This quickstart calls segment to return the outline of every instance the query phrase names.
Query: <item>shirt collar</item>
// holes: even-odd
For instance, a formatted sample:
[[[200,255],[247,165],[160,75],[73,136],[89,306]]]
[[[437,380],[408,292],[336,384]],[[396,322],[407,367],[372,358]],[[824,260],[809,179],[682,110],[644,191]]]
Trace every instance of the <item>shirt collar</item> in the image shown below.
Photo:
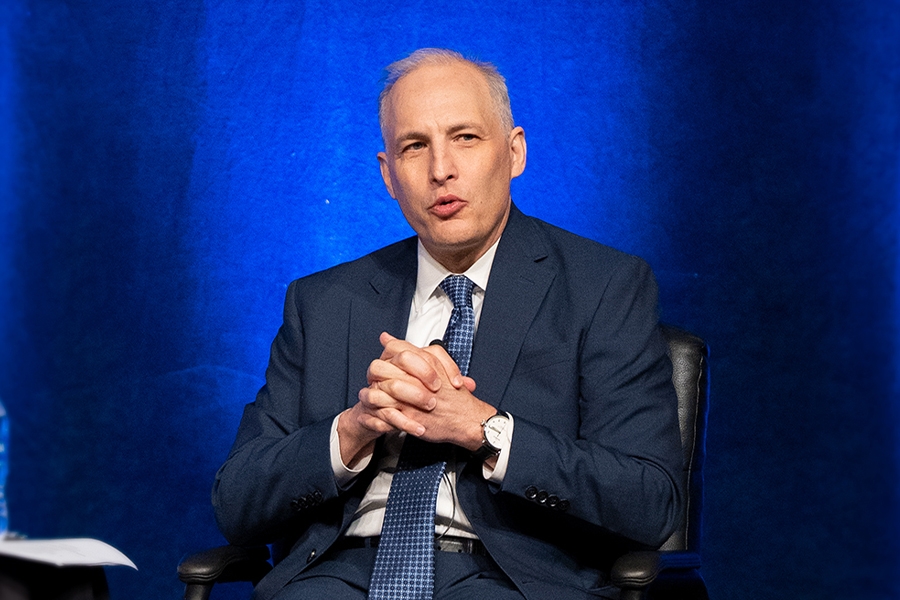
[[[421,310],[425,303],[435,292],[441,282],[453,272],[448,270],[429,254],[420,241],[418,241],[417,248],[418,265],[416,290],[413,301],[414,307],[417,312]],[[475,286],[475,292],[486,290],[493,262],[499,242],[499,238],[473,265],[462,274],[474,282]]]

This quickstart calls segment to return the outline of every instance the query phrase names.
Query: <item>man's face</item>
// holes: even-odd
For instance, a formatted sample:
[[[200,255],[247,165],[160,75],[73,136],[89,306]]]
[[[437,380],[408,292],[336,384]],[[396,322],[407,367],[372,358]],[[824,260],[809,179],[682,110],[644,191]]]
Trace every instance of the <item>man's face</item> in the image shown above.
[[[523,129],[504,131],[491,99],[487,82],[475,68],[461,62],[448,65],[421,66],[396,81],[387,100],[385,120],[385,151],[378,155],[383,179],[390,195],[397,200],[404,215],[429,253],[451,271],[460,272],[468,268],[500,237],[510,211],[510,181],[524,170],[526,150]]]

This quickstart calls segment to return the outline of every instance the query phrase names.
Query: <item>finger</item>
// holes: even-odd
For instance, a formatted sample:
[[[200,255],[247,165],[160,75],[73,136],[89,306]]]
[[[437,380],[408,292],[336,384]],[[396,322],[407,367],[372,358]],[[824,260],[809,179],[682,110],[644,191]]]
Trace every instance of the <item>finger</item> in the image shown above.
[[[396,408],[401,409],[404,405],[423,411],[431,411],[437,406],[437,398],[416,380],[409,381],[397,380],[378,381],[366,388],[361,389],[358,395],[359,400],[367,410],[373,411],[385,408]]]
[[[385,409],[379,412],[378,418],[389,424],[395,429],[419,437],[425,433],[425,427],[402,412],[395,409]]]
[[[379,340],[384,350],[381,357],[384,360],[389,360],[395,355],[404,350],[414,349],[417,347],[404,340],[400,339],[393,336],[387,332],[382,332],[379,337]]]
[[[458,366],[446,351],[439,339],[435,340],[428,346],[424,348],[419,348],[384,331],[379,338],[385,349],[381,358],[401,367],[408,373],[421,381],[433,392],[439,391],[441,375],[445,377],[457,390],[465,386],[470,392],[474,391],[474,381],[470,379],[468,384],[460,371]]]
[[[389,333],[385,331],[380,334],[379,339],[384,348],[389,342],[399,340],[399,339]]]
[[[422,350],[437,359],[447,378],[453,386],[458,389],[465,385],[465,380],[460,371],[459,367],[443,346],[442,344],[433,343]]]
[[[391,359],[392,363],[420,382],[428,389],[435,393],[441,389],[442,383],[442,377],[448,380],[443,364],[431,354],[422,349],[417,349],[413,351],[402,351]]]
[[[380,359],[397,366],[411,376],[417,379],[433,392],[437,392],[441,386],[441,372],[443,368],[442,364],[434,359],[434,357],[423,349],[417,347],[404,340],[400,340],[385,332],[380,335],[380,340],[385,348]]]
[[[359,402],[365,411],[371,413],[377,413],[379,410],[396,407],[397,401],[390,395],[375,386],[369,386],[360,390],[358,394]]]
[[[391,424],[376,416],[368,413],[362,413],[357,418],[357,422],[364,428],[380,435],[381,434],[388,433],[396,430]]]
[[[374,385],[392,395],[398,400],[411,404],[422,410],[432,410],[436,402],[433,395],[437,392],[426,387],[419,378],[411,375],[397,365],[377,358],[369,366],[367,370],[367,380],[370,386]]]
[[[378,391],[389,396],[392,401],[392,406],[407,405],[423,411],[430,411],[436,406],[437,400],[433,392],[424,387],[421,382],[415,379],[392,379],[378,382],[375,386]]]
[[[379,381],[384,381],[392,379],[403,379],[414,380],[416,379],[398,366],[386,360],[376,359],[370,363],[366,373],[367,381],[370,385]]]
[[[359,403],[366,412],[371,413],[375,413],[380,410],[396,406],[396,401],[388,394],[373,386],[369,386],[360,390],[358,394]]]

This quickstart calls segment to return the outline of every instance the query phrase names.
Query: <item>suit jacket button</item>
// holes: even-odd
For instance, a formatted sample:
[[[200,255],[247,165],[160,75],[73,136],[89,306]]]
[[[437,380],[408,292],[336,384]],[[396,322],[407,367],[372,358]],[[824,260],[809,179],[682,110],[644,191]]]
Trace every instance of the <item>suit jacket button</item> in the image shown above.
[[[525,497],[530,500],[534,500],[538,493],[538,489],[534,486],[529,486],[525,491]]]
[[[298,512],[303,509],[302,508],[298,499],[294,499],[290,501],[290,506],[294,511]]]
[[[315,490],[312,495],[312,498],[317,504],[323,501],[323,495],[319,490]]]
[[[315,559],[316,555],[316,551],[317,550],[313,549],[307,558],[306,562],[309,563],[313,561]]]
[[[547,500],[549,496],[549,495],[546,491],[542,490],[537,494],[536,501],[542,504],[544,504]]]
[[[557,506],[560,500],[558,496],[554,495],[549,495],[546,500],[546,503],[549,507],[554,508]]]
[[[560,500],[558,504],[557,505],[557,509],[560,511],[565,512],[569,509],[570,505],[569,501],[567,500]]]

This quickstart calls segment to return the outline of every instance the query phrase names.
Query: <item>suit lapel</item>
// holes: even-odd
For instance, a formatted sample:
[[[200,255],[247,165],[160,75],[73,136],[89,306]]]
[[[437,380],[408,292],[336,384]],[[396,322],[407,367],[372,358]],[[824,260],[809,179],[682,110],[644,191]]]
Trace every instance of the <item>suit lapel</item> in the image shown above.
[[[513,205],[507,225],[499,244],[492,268],[473,348],[470,374],[478,385],[475,394],[483,401],[499,406],[528,331],[556,274],[555,268],[547,258],[548,254],[545,240],[533,223]]]
[[[358,391],[366,385],[366,371],[371,361],[380,356],[382,349],[378,338],[384,330],[398,338],[405,338],[412,298],[415,288],[417,267],[416,238],[410,238],[384,251],[372,256],[374,275],[362,285],[361,291],[351,300],[348,348],[348,362],[349,366],[347,400],[348,407],[356,402]]]

